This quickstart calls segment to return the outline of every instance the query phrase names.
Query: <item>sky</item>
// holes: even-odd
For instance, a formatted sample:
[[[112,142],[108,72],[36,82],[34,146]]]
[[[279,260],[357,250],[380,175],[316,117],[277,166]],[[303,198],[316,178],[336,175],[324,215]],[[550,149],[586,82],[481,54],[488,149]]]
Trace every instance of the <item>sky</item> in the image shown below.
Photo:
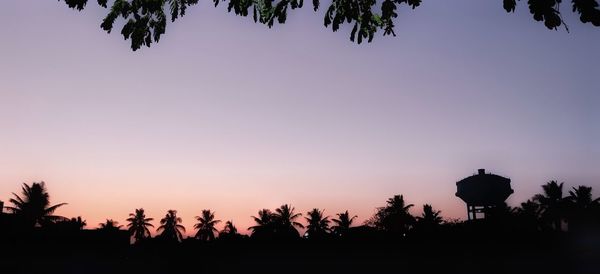
[[[400,8],[395,37],[376,37],[373,43],[357,45],[350,42],[348,25],[336,33],[322,26],[323,10],[314,13],[310,7],[288,14],[288,23],[269,28],[226,12],[225,7],[213,8],[210,0],[189,9],[185,17],[170,25],[159,43],[133,53],[117,28],[110,36],[98,27],[106,11],[92,3],[82,13],[68,9],[63,2],[2,0],[0,8],[0,200],[7,201],[23,184],[45,180],[53,203],[68,202],[55,213],[68,217],[83,216],[91,229],[109,217],[124,224],[128,214],[141,207],[157,222],[170,209],[176,209],[191,235],[194,218],[204,209],[215,210],[217,219],[232,220],[242,232],[253,223],[251,217],[260,209],[291,203],[301,214],[318,207],[330,216],[348,209],[361,223],[395,194],[403,194],[417,215],[423,203],[430,203],[448,219],[467,217],[464,203],[455,196],[456,181],[476,173],[478,168],[510,178],[515,192],[507,201],[513,207],[541,191],[541,185],[550,180],[565,181],[565,190],[578,185],[593,186],[595,196],[600,196],[600,29],[580,23],[566,6],[564,17],[571,31],[551,31],[532,19],[525,4],[520,2],[514,15],[504,12],[501,1],[427,0],[418,9]]]

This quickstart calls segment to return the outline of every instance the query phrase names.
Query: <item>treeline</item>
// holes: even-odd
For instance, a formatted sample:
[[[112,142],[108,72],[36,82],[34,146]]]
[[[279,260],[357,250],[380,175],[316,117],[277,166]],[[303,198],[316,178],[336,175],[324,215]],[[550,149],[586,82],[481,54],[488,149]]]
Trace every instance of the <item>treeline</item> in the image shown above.
[[[443,220],[440,211],[427,204],[423,205],[421,215],[415,216],[409,212],[415,205],[406,203],[403,195],[397,195],[387,200],[385,206],[376,209],[376,213],[362,225],[355,224],[355,216],[347,211],[338,213],[333,216],[325,216],[324,210],[315,208],[305,214],[296,211],[293,206],[286,204],[273,210],[267,209],[260,209],[256,216],[251,216],[256,225],[249,227],[250,236],[240,234],[232,221],[226,221],[222,231],[215,227],[223,221],[216,218],[215,213],[208,209],[202,210],[193,228],[195,233],[191,239],[203,242],[210,242],[217,239],[226,240],[240,240],[248,238],[260,240],[288,240],[304,238],[311,240],[324,240],[336,238],[350,238],[371,237],[375,234],[397,239],[408,238],[431,238],[465,225],[478,225],[509,233],[531,233],[600,231],[600,198],[592,197],[592,188],[587,186],[573,187],[565,194],[564,183],[551,181],[541,186],[543,191],[517,207],[511,207],[505,204],[498,205],[485,212],[486,218],[467,222]],[[0,230],[24,233],[30,231],[52,231],[64,234],[85,229],[87,223],[80,217],[70,218],[54,215],[54,211],[66,203],[51,205],[49,195],[44,182],[23,185],[20,195],[13,193],[14,197],[9,200],[10,205],[5,207],[9,214],[2,214]],[[122,235],[125,230],[132,243],[140,243],[152,239],[151,230],[156,229],[156,240],[175,243],[183,241],[186,230],[176,210],[170,210],[160,219],[157,228],[152,224],[153,218],[146,216],[144,209],[140,207],[130,214],[125,226],[120,225],[115,221],[109,219],[99,225],[97,231],[109,235]],[[307,228],[302,236],[298,231],[303,228]]]

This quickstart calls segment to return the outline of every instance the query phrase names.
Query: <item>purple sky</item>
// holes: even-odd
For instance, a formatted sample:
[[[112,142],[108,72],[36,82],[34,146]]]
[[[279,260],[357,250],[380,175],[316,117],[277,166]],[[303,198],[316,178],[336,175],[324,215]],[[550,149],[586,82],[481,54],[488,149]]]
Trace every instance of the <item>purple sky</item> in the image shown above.
[[[191,232],[192,218],[205,208],[216,210],[218,219],[233,219],[243,231],[259,209],[291,203],[302,213],[318,206],[331,215],[346,209],[365,220],[393,194],[404,194],[417,213],[426,201],[451,218],[465,218],[464,204],[454,196],[456,182],[481,168],[511,178],[515,192],[508,201],[514,206],[541,190],[540,185],[551,179],[565,181],[568,188],[582,184],[593,186],[597,197],[600,193],[600,29],[579,23],[566,2],[563,10],[571,31],[550,31],[530,17],[526,4],[520,1],[515,14],[506,14],[500,1],[428,0],[415,10],[401,8],[395,38],[377,37],[373,44],[353,45],[348,39],[348,27],[335,34],[322,26],[323,11],[314,13],[310,7],[289,14],[287,23],[271,29],[225,12],[225,7],[213,8],[211,0],[190,9],[185,17],[170,25],[160,43],[133,53],[117,29],[109,36],[98,27],[105,12],[93,2],[81,13],[68,9],[63,2],[3,0],[0,4],[0,198],[5,201],[25,182],[46,180],[54,202],[70,203],[57,213],[69,216],[82,215],[92,227],[107,217],[123,222],[129,212],[143,206],[157,220],[169,209],[177,209]]]

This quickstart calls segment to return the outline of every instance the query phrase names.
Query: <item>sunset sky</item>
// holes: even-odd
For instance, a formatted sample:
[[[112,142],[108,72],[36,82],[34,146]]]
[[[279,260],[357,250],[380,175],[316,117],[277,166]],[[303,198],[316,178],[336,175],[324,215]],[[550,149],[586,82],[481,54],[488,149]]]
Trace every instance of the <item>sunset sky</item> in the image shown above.
[[[315,14],[309,6],[289,14],[287,23],[271,29],[225,12],[225,7],[213,8],[210,0],[189,9],[186,16],[169,26],[160,43],[133,53],[116,28],[109,36],[98,27],[106,11],[92,1],[82,13],[68,9],[63,2],[4,0],[0,1],[0,200],[7,201],[25,182],[46,181],[53,203],[69,202],[56,213],[67,217],[83,216],[91,229],[108,217],[125,224],[127,214],[142,206],[156,222],[170,209],[177,209],[191,235],[194,218],[203,209],[212,209],[222,221],[231,220],[244,232],[259,209],[290,203],[302,214],[317,206],[330,215],[346,210],[359,216],[359,224],[394,194],[404,194],[407,201],[416,205],[412,212],[418,214],[423,203],[430,203],[448,218],[466,218],[464,203],[455,196],[455,182],[476,172],[478,168],[511,178],[515,193],[507,201],[515,206],[541,190],[540,185],[551,179],[565,182],[567,188],[579,185],[593,186],[595,196],[600,195],[600,29],[581,24],[565,2],[563,11],[571,32],[548,30],[530,17],[526,4],[520,1],[515,14],[506,14],[500,1],[428,0],[415,10],[400,8],[395,38],[378,36],[372,44],[351,44],[347,26],[335,34],[322,26],[323,9]]]

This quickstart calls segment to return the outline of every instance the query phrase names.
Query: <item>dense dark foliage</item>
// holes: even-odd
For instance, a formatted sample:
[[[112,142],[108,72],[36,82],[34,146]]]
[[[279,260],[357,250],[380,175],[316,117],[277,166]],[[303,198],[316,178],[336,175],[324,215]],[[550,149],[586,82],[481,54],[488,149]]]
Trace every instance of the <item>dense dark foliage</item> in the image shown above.
[[[126,40],[130,39],[131,47],[134,51],[143,46],[149,47],[154,42],[158,42],[166,30],[168,20],[173,21],[185,14],[188,7],[198,4],[199,0],[112,0],[97,0],[99,5],[110,10],[101,23],[101,28],[110,33],[119,17],[125,22],[120,32]],[[343,24],[351,24],[350,40],[360,44],[364,40],[371,42],[378,30],[382,30],[384,35],[396,35],[394,31],[394,21],[398,16],[398,7],[406,5],[413,9],[421,5],[421,0],[331,0],[324,14],[324,25],[331,28],[335,33]],[[213,0],[215,7],[224,2],[227,6],[228,12],[232,12],[239,16],[252,16],[254,22],[264,24],[271,28],[276,22],[282,24],[286,22],[289,11],[303,7],[304,0]],[[568,30],[560,11],[562,0],[526,0],[534,20],[543,22],[548,29],[556,29],[562,25]],[[600,26],[600,11],[597,0],[571,0],[572,11],[579,14],[581,22]],[[88,0],[63,0],[70,8],[81,10],[86,6]],[[517,5],[517,0],[503,0],[504,9],[508,12],[514,12]],[[312,0],[312,7],[316,11],[321,7],[321,0]]]

